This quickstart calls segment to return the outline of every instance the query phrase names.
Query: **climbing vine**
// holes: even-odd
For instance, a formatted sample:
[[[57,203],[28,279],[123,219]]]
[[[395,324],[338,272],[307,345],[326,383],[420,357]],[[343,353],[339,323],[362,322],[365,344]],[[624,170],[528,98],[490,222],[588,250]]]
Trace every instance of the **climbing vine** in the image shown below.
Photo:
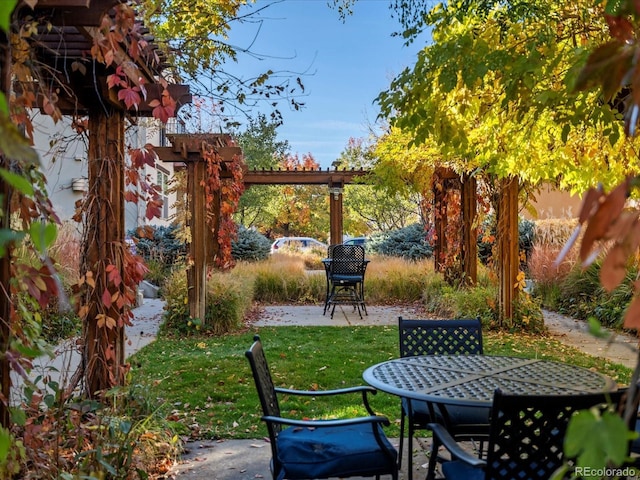
[[[217,241],[217,245],[214,262],[217,268],[224,270],[234,267],[235,262],[231,253],[231,242],[237,237],[236,226],[233,216],[237,209],[244,187],[243,178],[244,174],[242,156],[235,155],[231,160],[225,161],[213,146],[205,145],[202,154],[207,166],[207,172],[205,184],[207,215],[207,222]],[[222,171],[228,172],[228,178],[222,178]],[[226,146],[234,146],[230,144]]]

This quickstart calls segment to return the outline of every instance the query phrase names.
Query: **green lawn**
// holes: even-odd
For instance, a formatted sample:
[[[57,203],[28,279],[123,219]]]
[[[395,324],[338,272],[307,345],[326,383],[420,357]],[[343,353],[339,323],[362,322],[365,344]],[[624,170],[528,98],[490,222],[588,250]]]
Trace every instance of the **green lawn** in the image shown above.
[[[198,438],[258,438],[266,436],[266,430],[260,421],[261,411],[247,360],[244,355],[256,333],[260,335],[275,382],[278,386],[300,389],[330,389],[363,384],[362,372],[369,366],[398,356],[398,334],[396,326],[363,326],[359,327],[275,327],[255,328],[245,333],[220,337],[187,337],[179,338],[161,337],[131,358],[133,386],[144,390],[145,397],[156,403],[161,412],[178,425],[181,431]],[[591,357],[547,337],[484,332],[485,353],[492,354],[542,358],[581,365],[607,374],[622,384],[627,384],[632,371],[622,366]],[[289,416],[316,418],[340,414],[351,415],[365,413],[349,407],[359,402],[360,396],[346,396],[343,403],[337,403],[334,396],[330,404],[320,399],[285,398],[281,403],[282,412]],[[391,437],[399,435],[399,401],[397,397],[380,392],[371,399],[374,410],[389,417],[392,423],[386,432]]]

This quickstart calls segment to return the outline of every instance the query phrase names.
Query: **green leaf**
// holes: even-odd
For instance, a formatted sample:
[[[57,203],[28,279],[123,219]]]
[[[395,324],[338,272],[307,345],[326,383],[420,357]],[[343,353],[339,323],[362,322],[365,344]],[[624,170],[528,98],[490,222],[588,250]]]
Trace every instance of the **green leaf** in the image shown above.
[[[7,246],[12,243],[16,243],[20,241],[24,238],[25,234],[23,232],[19,232],[9,229],[0,229],[0,257],[6,256]]]
[[[24,426],[26,423],[26,413],[23,409],[17,408],[13,407],[15,408],[11,408],[11,421],[15,424],[19,426]],[[2,457],[0,453],[0,464],[2,461]]]
[[[53,243],[57,236],[57,227],[54,223],[40,222],[35,222],[30,225],[29,233],[33,244],[40,253],[45,254],[48,249]]]
[[[570,421],[565,435],[564,450],[567,457],[577,457],[576,466],[581,467],[588,467],[592,469],[601,469],[612,463],[618,466],[623,464],[627,456],[627,444],[634,434],[628,430],[627,425],[621,417],[613,412],[606,411],[600,415],[597,409],[579,411]]]
[[[6,157],[23,165],[40,165],[39,157],[37,153],[30,145],[28,141],[25,137],[18,129],[16,125],[12,123],[7,115],[0,115],[0,153],[4,154]]]
[[[594,317],[589,317],[587,320],[588,326],[588,330],[590,334],[598,338],[606,338],[610,335],[607,331],[603,330],[601,325],[599,321]]]
[[[18,0],[3,0],[0,4],[0,29],[8,33],[10,29],[11,17],[12,13],[16,5]]]
[[[6,98],[6,97],[3,92],[0,92],[0,113],[4,115],[4,116],[8,116],[9,112],[8,104]]]
[[[21,175],[17,174],[5,169],[0,169],[0,175],[9,185],[23,194],[27,196],[34,196],[34,190],[32,185],[28,179]]]

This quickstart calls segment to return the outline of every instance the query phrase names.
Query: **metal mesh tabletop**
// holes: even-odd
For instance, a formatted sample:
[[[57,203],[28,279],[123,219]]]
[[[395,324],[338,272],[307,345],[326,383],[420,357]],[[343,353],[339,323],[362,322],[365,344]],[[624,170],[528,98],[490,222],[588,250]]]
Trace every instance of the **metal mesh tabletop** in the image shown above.
[[[400,396],[430,402],[475,406],[491,406],[494,392],[499,387],[504,393],[513,394],[560,395],[602,392],[616,390],[616,385],[613,380],[599,373],[580,367],[552,361],[500,356],[474,355],[430,355],[400,358],[375,365],[367,369],[363,375],[364,380],[377,389]]]

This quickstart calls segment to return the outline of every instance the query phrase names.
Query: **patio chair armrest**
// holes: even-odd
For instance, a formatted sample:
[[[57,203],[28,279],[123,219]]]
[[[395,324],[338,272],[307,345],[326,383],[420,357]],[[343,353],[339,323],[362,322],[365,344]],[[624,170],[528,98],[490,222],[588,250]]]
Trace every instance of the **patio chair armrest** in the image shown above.
[[[367,411],[371,416],[375,416],[375,413],[370,406],[368,399],[367,394],[377,394],[377,390],[372,387],[363,385],[361,386],[356,386],[339,389],[315,391],[280,388],[275,388],[275,391],[280,394],[285,394],[303,396],[326,396],[356,393],[361,393],[362,397],[363,403]]]
[[[355,386],[346,388],[327,390],[301,390],[281,388],[276,387],[275,389],[277,393],[289,394],[292,395],[315,396],[325,396],[341,394],[356,393],[360,392],[376,394],[377,390],[375,388],[368,386]]]
[[[462,449],[454,438],[446,429],[442,424],[430,423],[427,427],[432,430],[433,435],[434,449],[438,445],[442,445],[450,452],[451,456],[473,467],[479,468],[486,466],[486,461],[477,457]]]
[[[317,428],[343,426],[369,423],[374,424],[380,424],[386,426],[390,425],[390,421],[387,417],[380,415],[375,415],[371,416],[344,419],[322,420],[303,420],[272,416],[264,416],[260,418],[267,423],[275,423],[297,427]]]

